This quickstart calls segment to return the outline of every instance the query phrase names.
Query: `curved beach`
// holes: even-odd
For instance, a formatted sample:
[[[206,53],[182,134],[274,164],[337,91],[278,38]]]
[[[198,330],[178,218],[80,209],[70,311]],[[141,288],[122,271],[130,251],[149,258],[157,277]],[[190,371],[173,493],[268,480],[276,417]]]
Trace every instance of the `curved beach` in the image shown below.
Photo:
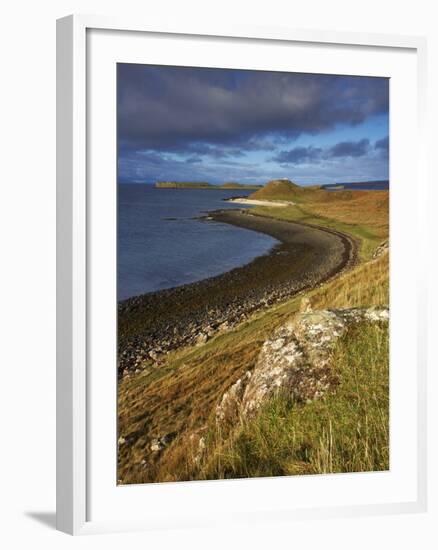
[[[204,343],[214,334],[237,324],[259,309],[286,299],[304,290],[316,286],[348,267],[355,262],[357,245],[351,237],[336,231],[294,222],[283,221],[255,215],[248,210],[235,210],[210,211],[207,223],[225,223],[270,235],[280,242],[267,254],[258,257],[248,264],[217,276],[187,285],[146,294],[120,302],[118,320],[119,348],[119,376],[134,371],[148,362],[157,362],[168,352],[181,346]]]

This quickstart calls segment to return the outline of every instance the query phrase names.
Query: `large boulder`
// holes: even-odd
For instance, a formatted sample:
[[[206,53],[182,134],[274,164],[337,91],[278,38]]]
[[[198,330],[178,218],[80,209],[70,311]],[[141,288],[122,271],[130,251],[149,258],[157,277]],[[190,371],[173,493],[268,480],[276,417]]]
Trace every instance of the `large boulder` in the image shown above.
[[[274,332],[271,338],[265,341],[253,372],[249,371],[226,391],[216,409],[216,418],[219,423],[228,422],[253,415],[261,405],[279,392],[286,393],[296,402],[307,402],[321,397],[336,381],[330,365],[331,356],[336,342],[346,331],[350,325],[363,321],[374,322],[389,320],[389,308],[352,308],[354,309],[310,311],[302,312]]]

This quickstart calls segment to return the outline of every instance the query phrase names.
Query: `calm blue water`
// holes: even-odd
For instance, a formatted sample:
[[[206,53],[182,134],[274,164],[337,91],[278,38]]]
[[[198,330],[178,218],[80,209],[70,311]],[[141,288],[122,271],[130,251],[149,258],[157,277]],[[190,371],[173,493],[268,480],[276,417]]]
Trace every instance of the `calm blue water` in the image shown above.
[[[196,190],[156,189],[149,185],[123,184],[119,186],[118,203],[118,299],[122,300],[132,296],[193,282],[222,273],[249,262],[257,256],[267,252],[277,241],[271,237],[251,231],[219,223],[198,221],[191,218],[211,210],[237,207],[222,200],[236,195],[244,196],[254,191],[228,190]]]
[[[389,180],[383,180],[381,181],[377,181],[357,183],[358,182],[350,183],[331,184],[323,185],[322,187],[327,190],[341,190],[340,187],[342,187],[342,190],[389,190]]]

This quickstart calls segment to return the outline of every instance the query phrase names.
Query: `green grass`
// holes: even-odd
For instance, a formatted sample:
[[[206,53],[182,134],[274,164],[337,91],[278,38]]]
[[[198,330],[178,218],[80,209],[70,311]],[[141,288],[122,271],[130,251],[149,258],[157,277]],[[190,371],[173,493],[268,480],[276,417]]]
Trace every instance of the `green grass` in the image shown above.
[[[208,479],[350,472],[377,471],[389,469],[389,378],[388,327],[386,323],[381,325],[363,324],[351,329],[334,350],[332,366],[339,383],[335,390],[320,399],[304,405],[296,405],[286,397],[279,396],[268,402],[253,420],[243,422],[230,437],[222,441],[219,434],[210,435],[210,447],[198,477]]]

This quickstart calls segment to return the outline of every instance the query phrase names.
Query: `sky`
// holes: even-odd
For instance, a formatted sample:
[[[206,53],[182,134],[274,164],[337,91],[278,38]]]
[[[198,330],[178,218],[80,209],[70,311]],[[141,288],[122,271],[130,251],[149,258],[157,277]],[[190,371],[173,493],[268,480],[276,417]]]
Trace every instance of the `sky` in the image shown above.
[[[389,179],[388,145],[389,125],[389,80],[384,78],[223,69],[117,64],[117,79],[118,179],[120,183],[153,183],[157,181],[206,181],[210,183],[238,182],[264,184],[271,179],[287,178],[301,185]]]

